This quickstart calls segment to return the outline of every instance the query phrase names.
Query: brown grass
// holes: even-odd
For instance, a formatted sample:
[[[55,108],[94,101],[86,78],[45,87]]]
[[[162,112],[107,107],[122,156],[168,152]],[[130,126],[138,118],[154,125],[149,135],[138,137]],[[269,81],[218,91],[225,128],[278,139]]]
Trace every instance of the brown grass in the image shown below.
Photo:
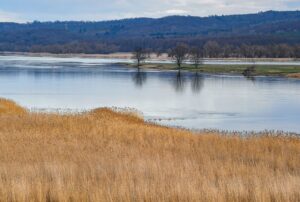
[[[26,113],[26,110],[23,108],[19,106],[14,102],[9,100],[0,98],[0,115],[7,114],[22,114]]]
[[[265,136],[244,138],[237,136],[224,136],[217,134],[195,134],[191,132],[152,125],[135,116],[114,112],[108,109],[98,109],[91,112],[78,115],[67,115],[32,113],[0,113],[0,201],[300,201],[300,139],[290,137],[269,137]],[[0,107],[8,106],[8,110],[19,112],[18,106],[5,100],[0,100]]]
[[[287,77],[292,78],[300,78],[300,73],[291,73],[293,74],[288,74]]]

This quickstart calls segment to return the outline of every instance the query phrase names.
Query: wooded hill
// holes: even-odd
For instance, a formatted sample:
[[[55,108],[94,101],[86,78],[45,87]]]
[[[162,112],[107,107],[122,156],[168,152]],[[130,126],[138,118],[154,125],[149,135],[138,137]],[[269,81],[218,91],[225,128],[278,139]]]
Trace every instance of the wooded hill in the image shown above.
[[[13,23],[0,23],[0,51],[20,51],[41,52],[64,53],[107,53],[119,51],[128,52],[139,46],[146,48],[153,51],[167,51],[178,43],[185,43],[191,46],[204,47],[206,43],[214,41],[221,47],[226,47],[229,55],[238,55],[241,51],[242,47],[249,49],[260,49],[277,50],[279,46],[287,48],[284,52],[294,52],[285,56],[288,57],[296,57],[297,47],[300,43],[300,11],[286,11],[284,12],[272,11],[253,14],[203,17],[183,16],[171,16],[157,19],[147,18],[140,18],[109,21],[93,22],[73,21],[59,22],[36,22],[23,24]],[[220,51],[225,58],[224,50]]]

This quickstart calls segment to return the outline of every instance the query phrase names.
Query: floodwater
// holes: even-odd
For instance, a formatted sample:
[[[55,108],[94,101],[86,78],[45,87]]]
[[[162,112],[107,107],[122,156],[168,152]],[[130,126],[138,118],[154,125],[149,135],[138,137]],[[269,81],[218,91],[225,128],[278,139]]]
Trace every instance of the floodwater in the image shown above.
[[[102,107],[134,108],[142,113],[146,120],[165,125],[196,129],[215,129],[235,131],[252,131],[273,130],[300,133],[300,80],[275,77],[267,77],[245,78],[241,76],[200,74],[184,72],[179,73],[175,71],[160,71],[128,69],[114,63],[124,61],[113,59],[99,59],[65,58],[10,56],[0,56],[0,97],[11,99],[32,110],[45,111],[56,111],[73,112]]]

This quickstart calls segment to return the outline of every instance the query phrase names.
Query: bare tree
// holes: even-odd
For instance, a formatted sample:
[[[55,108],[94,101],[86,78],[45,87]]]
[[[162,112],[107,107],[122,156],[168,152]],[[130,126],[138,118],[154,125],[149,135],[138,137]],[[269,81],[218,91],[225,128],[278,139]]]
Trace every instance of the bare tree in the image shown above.
[[[171,50],[170,55],[176,62],[177,65],[179,70],[180,71],[182,63],[186,60],[188,59],[188,46],[184,44],[180,44],[178,45]]]
[[[163,49],[156,49],[155,51],[156,57],[160,57],[163,53]]]
[[[140,47],[139,47],[135,48],[135,49],[133,53],[133,58],[136,62],[138,68],[140,68],[142,62],[146,60],[149,54],[148,55],[147,51]]]
[[[206,42],[203,48],[204,48],[204,50],[206,57],[213,58],[217,58],[219,55],[221,49],[219,44],[217,43],[219,42],[213,41],[210,41]]]
[[[190,52],[190,59],[192,63],[195,67],[196,68],[198,68],[200,64],[201,65],[203,62],[203,53],[201,49],[196,47],[195,47],[191,49]]]
[[[293,57],[296,58],[300,58],[300,45],[296,46],[294,48],[294,53]]]

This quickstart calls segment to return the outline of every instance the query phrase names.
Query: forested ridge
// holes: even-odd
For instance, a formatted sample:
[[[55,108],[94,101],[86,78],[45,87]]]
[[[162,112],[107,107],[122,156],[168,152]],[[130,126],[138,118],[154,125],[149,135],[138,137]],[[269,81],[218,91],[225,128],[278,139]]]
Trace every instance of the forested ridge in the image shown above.
[[[0,51],[42,52],[59,53],[93,53],[130,52],[137,47],[142,47],[154,52],[166,52],[179,43],[184,43],[190,46],[202,48],[205,57],[300,57],[300,11],[287,11],[283,12],[275,11],[269,11],[255,14],[220,16],[201,17],[185,16],[171,16],[157,19],[147,18],[139,18],[109,21],[94,22],[72,21],[40,22],[36,21],[31,23],[20,24],[16,23],[0,23]]]

